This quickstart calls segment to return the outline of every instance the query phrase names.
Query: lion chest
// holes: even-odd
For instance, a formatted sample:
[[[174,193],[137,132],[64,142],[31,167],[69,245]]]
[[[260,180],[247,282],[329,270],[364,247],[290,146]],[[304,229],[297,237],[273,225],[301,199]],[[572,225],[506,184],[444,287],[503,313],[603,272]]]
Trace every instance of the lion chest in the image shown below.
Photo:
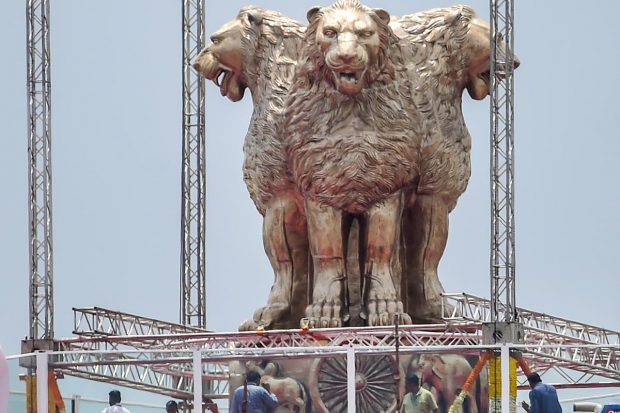
[[[409,184],[415,175],[417,150],[407,129],[399,128],[380,130],[368,119],[348,115],[338,124],[331,122],[317,122],[298,132],[291,145],[288,146],[289,162],[296,184],[302,193],[321,203],[354,213],[364,212],[371,206],[383,200],[397,190]]]

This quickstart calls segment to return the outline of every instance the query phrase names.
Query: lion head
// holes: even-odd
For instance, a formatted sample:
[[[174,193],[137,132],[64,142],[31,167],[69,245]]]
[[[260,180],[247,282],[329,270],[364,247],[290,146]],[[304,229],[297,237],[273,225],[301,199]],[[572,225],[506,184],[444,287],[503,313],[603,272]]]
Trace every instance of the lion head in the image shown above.
[[[465,43],[468,57],[467,74],[465,85],[471,98],[481,100],[490,94],[490,57],[491,51],[490,32],[490,28],[488,23],[475,16],[469,21],[467,36]],[[502,36],[498,34],[497,38],[499,53],[498,60],[501,61],[505,60],[506,52],[506,45]],[[521,64],[517,56],[513,56],[515,69]],[[498,69],[502,74],[504,66],[500,63]]]
[[[341,0],[333,5],[326,7],[314,7],[307,13],[309,24],[306,33],[305,42],[300,59],[299,74],[302,86],[311,86],[317,81],[325,80],[342,94],[355,95],[378,79],[383,75],[393,76],[391,66],[387,55],[394,35],[388,25],[391,16],[384,10],[369,8],[360,4],[358,0]]]
[[[241,9],[235,19],[225,24],[211,36],[211,43],[200,52],[193,65],[196,70],[218,86],[222,95],[227,97],[234,102],[242,100],[246,87],[252,89],[259,77],[278,76],[267,69],[268,65],[276,66],[284,64],[290,66],[294,66],[303,34],[303,25],[277,12],[253,6],[249,6]]]
[[[451,7],[434,9],[400,17],[391,22],[392,28],[402,40],[401,45],[411,53],[408,58],[415,67],[415,74],[434,79],[426,84],[440,94],[442,90],[460,97],[463,90],[467,89],[472,98],[478,100],[484,99],[490,92],[490,58],[491,48],[489,24],[479,18],[471,7],[459,5]],[[498,35],[498,43],[502,57],[506,56],[504,40]],[[514,55],[514,67],[519,67],[519,59]],[[500,75],[503,68],[500,64]]]

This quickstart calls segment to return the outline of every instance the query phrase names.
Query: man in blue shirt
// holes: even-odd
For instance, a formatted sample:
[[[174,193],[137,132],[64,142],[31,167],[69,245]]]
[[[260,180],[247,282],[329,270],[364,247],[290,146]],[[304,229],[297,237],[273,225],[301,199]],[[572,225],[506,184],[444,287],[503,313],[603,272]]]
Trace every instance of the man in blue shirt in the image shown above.
[[[261,378],[260,374],[254,371],[249,371],[246,376],[247,384],[247,394],[242,386],[236,389],[233,396],[231,413],[266,413],[278,405],[278,400],[276,396],[270,392],[269,384],[265,383],[261,386],[260,383]],[[247,409],[244,411],[243,407],[244,401],[247,401]]]
[[[530,404],[524,401],[522,403],[522,407],[529,413],[562,413],[562,411],[558,398],[556,389],[552,386],[543,383],[538,373],[532,373],[527,376],[528,382],[532,390],[529,393]]]

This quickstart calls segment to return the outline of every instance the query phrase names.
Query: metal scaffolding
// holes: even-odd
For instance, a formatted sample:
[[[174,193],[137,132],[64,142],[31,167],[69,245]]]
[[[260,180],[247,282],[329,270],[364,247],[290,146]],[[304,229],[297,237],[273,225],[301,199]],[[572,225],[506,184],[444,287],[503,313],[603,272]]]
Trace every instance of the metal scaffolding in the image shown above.
[[[69,352],[56,359],[53,365],[54,369],[68,375],[99,381],[114,383],[133,388],[152,391],[183,399],[190,399],[192,386],[190,350],[198,349],[207,350],[203,378],[211,398],[228,398],[229,362],[237,360],[286,359],[309,359],[345,355],[349,346],[355,346],[357,352],[374,354],[393,353],[396,339],[404,346],[415,346],[417,351],[457,350],[463,346],[476,346],[481,340],[477,326],[471,323],[456,323],[452,326],[438,325],[409,325],[402,328],[396,338],[393,327],[375,327],[299,330],[275,330],[262,332],[214,333],[185,333],[139,336],[111,336],[82,329],[81,337],[58,340],[58,348]],[[76,319],[82,319],[81,315],[76,315]],[[148,352],[157,349],[156,353]]]
[[[180,323],[185,325],[206,328],[206,294],[205,235],[206,183],[205,102],[204,89],[204,78],[193,69],[191,61],[205,45],[204,0],[184,0],[182,9],[183,23],[183,138],[182,161],[182,214],[180,294]]]
[[[208,384],[210,398],[224,398],[228,396],[228,362],[233,360],[292,359],[306,359],[341,356],[353,345],[357,353],[394,354],[398,342],[400,352],[435,352],[470,353],[473,346],[483,346],[483,326],[490,318],[490,300],[463,294],[446,294],[445,298],[451,306],[442,324],[401,326],[397,334],[392,327],[360,327],[356,328],[279,330],[249,332],[217,333],[185,331],[178,325],[165,326],[159,321],[106,310],[96,310],[98,322],[92,322],[93,309],[74,309],[76,324],[74,329],[78,337],[56,341],[60,350],[71,351],[54,360],[53,367],[67,375],[118,384],[186,399],[191,397],[191,350],[200,349],[205,352],[203,380]],[[593,387],[620,386],[620,332],[601,328],[520,308],[519,312],[524,315],[524,342],[520,347],[528,364],[542,375],[553,373],[562,379],[561,387]],[[101,324],[113,327],[101,329]]]
[[[204,329],[172,323],[141,316],[98,307],[90,307],[86,308],[73,308],[74,314],[74,327],[73,334],[83,337],[91,336],[95,337],[118,336],[143,336],[167,334],[175,334],[199,332],[207,332]]]
[[[514,206],[514,123],[513,74],[515,61],[514,56],[513,14],[514,10],[513,0],[490,0],[491,52],[491,71],[490,75],[491,87],[491,126],[490,130],[491,146],[490,170],[491,174],[491,242],[490,273],[491,321],[511,323],[518,320],[515,308],[515,237]]]
[[[27,0],[27,73],[28,119],[29,185],[29,249],[30,255],[29,270],[30,274],[29,303],[29,340],[52,339],[54,335],[53,276],[52,198],[51,133],[51,89],[49,12],[50,8],[48,0]]]

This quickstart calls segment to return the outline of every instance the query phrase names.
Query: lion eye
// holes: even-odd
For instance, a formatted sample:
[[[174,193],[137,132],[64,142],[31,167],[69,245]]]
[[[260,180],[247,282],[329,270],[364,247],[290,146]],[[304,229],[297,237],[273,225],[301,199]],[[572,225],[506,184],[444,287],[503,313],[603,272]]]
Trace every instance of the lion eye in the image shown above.
[[[323,33],[326,37],[333,38],[336,34],[335,30],[329,29],[327,29],[323,31]]]
[[[372,31],[364,31],[359,35],[364,38],[369,38],[373,36],[374,34],[374,32]]]
[[[211,42],[215,45],[219,44],[221,42],[221,38],[212,36],[211,38]]]

